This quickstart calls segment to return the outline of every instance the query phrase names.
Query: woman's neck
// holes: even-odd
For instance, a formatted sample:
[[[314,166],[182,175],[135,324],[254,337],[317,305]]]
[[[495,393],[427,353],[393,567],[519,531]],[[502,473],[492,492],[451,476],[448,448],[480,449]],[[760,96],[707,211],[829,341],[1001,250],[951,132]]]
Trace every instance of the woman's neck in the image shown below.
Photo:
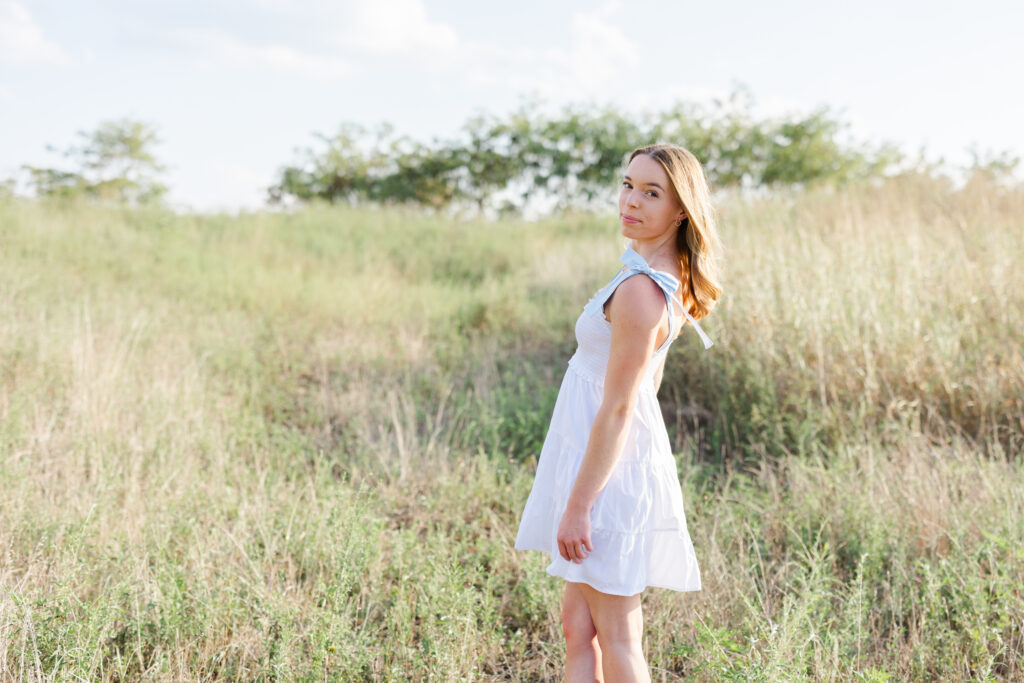
[[[641,241],[634,238],[631,241],[631,248],[645,260],[649,264],[658,261],[665,261],[672,262],[676,264],[672,269],[674,273],[678,268],[679,256],[675,247],[675,234],[668,237],[662,237],[656,240],[649,241],[647,240]]]

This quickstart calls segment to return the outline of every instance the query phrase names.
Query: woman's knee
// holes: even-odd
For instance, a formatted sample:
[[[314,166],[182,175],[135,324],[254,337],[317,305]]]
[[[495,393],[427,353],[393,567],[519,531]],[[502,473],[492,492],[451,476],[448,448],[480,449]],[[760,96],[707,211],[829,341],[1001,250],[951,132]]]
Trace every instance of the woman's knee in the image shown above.
[[[598,632],[596,638],[598,645],[602,651],[613,656],[631,656],[638,655],[643,658],[642,634],[629,629],[630,630],[619,630],[613,633]]]
[[[602,648],[607,645],[617,647],[621,645],[636,647],[642,641],[643,627],[642,607],[639,595],[625,597],[601,593],[587,586],[581,590],[589,606],[588,612],[590,616]]]

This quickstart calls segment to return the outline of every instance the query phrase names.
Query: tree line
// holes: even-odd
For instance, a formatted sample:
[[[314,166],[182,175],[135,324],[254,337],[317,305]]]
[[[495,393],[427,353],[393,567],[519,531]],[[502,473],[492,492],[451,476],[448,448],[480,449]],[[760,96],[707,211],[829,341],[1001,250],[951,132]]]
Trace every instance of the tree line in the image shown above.
[[[545,114],[536,103],[526,102],[507,115],[478,115],[469,119],[454,138],[426,144],[398,134],[389,123],[371,129],[348,122],[333,134],[316,134],[317,145],[300,151],[296,161],[281,168],[266,197],[272,205],[320,201],[351,204],[416,205],[433,209],[470,208],[480,212],[517,213],[536,203],[550,209],[585,208],[605,202],[622,169],[625,155],[637,145],[655,141],[669,141],[688,147],[703,163],[713,188],[772,189],[841,184],[886,175],[907,161],[892,144],[872,145],[850,139],[847,126],[826,106],[810,112],[766,117],[756,117],[753,100],[745,89],[737,89],[730,96],[707,103],[681,103],[661,111],[630,115],[613,106],[591,107],[571,104],[552,114]],[[164,169],[151,150],[158,141],[155,129],[147,123],[127,120],[103,122],[95,131],[78,133],[83,143],[63,151],[70,168],[22,167],[28,186],[36,197],[85,196],[97,200],[133,204],[160,202],[168,189],[157,178]],[[985,158],[975,152],[974,166],[1002,176],[1012,175],[1020,160],[1005,152]],[[6,181],[0,191],[13,192],[14,181]]]
[[[459,204],[516,212],[537,200],[559,209],[592,204],[607,196],[621,172],[625,155],[641,143],[667,140],[686,147],[702,160],[713,187],[770,188],[844,183],[883,174],[903,159],[894,146],[885,144],[877,146],[843,141],[847,127],[825,107],[803,114],[756,118],[752,99],[742,90],[708,104],[683,103],[659,112],[631,116],[618,108],[570,105],[551,116],[528,102],[506,116],[482,115],[469,119],[455,138],[427,145],[397,134],[391,125],[371,129],[346,123],[333,135],[318,135],[319,147],[306,149],[297,163],[283,167],[268,196],[272,202],[315,199],[349,203],[415,204],[436,208]]]

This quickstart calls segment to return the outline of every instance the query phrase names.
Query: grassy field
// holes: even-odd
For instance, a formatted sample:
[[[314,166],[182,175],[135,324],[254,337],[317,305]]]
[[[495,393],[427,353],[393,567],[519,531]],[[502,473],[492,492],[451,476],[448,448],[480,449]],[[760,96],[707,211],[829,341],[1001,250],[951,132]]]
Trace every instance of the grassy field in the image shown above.
[[[533,223],[452,221],[393,210],[311,208],[289,215],[177,216],[169,212],[6,202],[0,212],[0,680],[558,680],[562,661],[558,582],[544,574],[542,556],[513,551],[512,542],[582,304],[616,269],[621,246],[613,216],[569,216]],[[1024,190],[1006,190],[978,178],[960,190],[910,175],[873,187],[721,203],[725,297],[705,327],[717,344],[706,354],[691,330],[672,349],[661,394],[705,585],[700,593],[646,592],[647,652],[655,680],[744,681],[979,681],[1024,679],[1024,268]]]

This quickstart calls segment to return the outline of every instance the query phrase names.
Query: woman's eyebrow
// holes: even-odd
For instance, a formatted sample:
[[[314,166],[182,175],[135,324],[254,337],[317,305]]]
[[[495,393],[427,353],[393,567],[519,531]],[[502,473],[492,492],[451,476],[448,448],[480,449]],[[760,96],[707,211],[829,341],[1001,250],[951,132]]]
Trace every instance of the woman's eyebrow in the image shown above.
[[[664,191],[664,190],[661,186],[656,183],[640,183],[648,186],[652,186]],[[632,179],[628,174],[623,177],[627,180],[632,181]]]

